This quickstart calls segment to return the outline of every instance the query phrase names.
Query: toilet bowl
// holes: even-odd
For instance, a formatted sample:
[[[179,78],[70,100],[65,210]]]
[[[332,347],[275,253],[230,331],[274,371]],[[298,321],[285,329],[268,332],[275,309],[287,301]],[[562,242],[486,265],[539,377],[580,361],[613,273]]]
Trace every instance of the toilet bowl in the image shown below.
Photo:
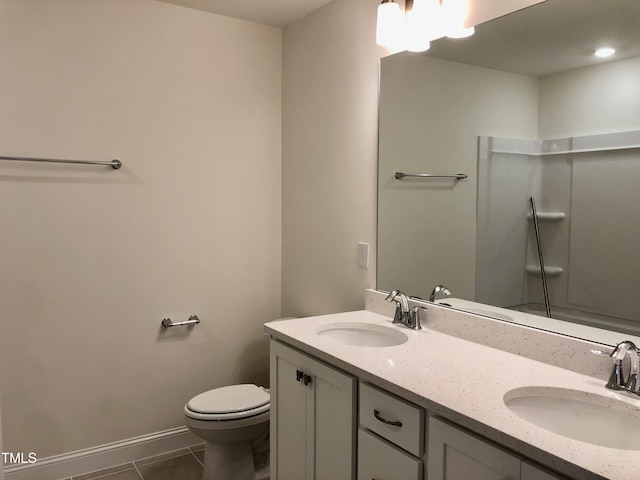
[[[184,420],[187,427],[196,435],[205,441],[205,452],[203,480],[255,480],[253,453],[256,446],[267,439],[269,430],[270,397],[267,389],[251,384],[240,384],[213,389],[198,395],[191,399],[184,407]]]

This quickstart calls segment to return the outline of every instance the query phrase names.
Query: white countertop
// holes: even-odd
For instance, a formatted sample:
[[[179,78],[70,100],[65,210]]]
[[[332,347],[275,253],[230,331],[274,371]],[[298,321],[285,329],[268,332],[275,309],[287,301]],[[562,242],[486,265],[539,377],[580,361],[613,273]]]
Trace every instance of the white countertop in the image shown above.
[[[447,297],[436,302],[448,304],[457,309],[472,312],[477,311],[480,306],[484,311],[479,313],[512,322],[521,325],[569,336],[576,338],[589,339],[605,345],[615,345],[624,340],[629,340],[640,345],[640,337],[626,333],[621,333],[614,330],[608,330],[579,323],[575,321],[559,321],[555,318],[548,318],[539,315],[529,314],[515,310],[486,305],[462,299]]]
[[[390,318],[367,310],[266,323],[265,331],[274,338],[288,344],[356,376],[426,408],[430,413],[440,415],[556,471],[579,480],[599,479],[622,480],[637,480],[640,476],[640,451],[612,449],[577,441],[549,432],[523,420],[505,406],[503,398],[510,390],[523,387],[553,387],[577,390],[619,400],[640,408],[640,400],[605,389],[602,380],[432,330],[428,326],[416,332],[400,325],[392,325]],[[406,343],[391,347],[360,347],[345,345],[316,334],[317,327],[334,322],[366,322],[398,328],[410,338]]]

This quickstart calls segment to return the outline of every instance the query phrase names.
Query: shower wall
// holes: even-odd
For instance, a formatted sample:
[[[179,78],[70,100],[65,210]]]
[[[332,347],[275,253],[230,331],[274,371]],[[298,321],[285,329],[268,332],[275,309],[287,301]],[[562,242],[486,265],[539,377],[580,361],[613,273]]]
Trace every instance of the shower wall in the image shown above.
[[[524,154],[513,150],[518,141],[506,139],[483,139],[479,150],[480,168],[489,177],[479,179],[479,218],[484,204],[502,198],[501,208],[513,209],[513,203],[528,212],[528,196],[535,193],[540,212],[565,212],[566,220],[541,223],[541,231],[546,266],[561,267],[562,273],[548,278],[551,301],[556,307],[581,310],[623,318],[638,318],[640,307],[633,302],[634,293],[627,291],[634,282],[628,276],[639,267],[636,254],[629,250],[640,236],[635,226],[639,224],[635,206],[639,198],[632,185],[637,185],[638,149],[617,150],[622,146],[640,144],[630,132],[640,129],[640,94],[635,81],[640,75],[640,59],[633,58],[539,78],[540,98],[538,120],[539,138],[565,139],[540,143],[540,152],[557,154],[536,156],[533,149]],[[493,263],[478,266],[478,301],[506,306],[543,301],[540,277],[533,274],[518,276],[517,269],[507,267],[518,261],[521,269],[538,263],[533,230],[524,219],[508,223],[508,216],[495,213],[491,227],[484,229],[478,224],[478,252],[486,239],[493,240]],[[482,163],[487,161],[494,166],[508,167],[515,176],[503,182]],[[527,240],[526,256],[518,258],[523,249],[506,256],[505,247],[511,240],[522,247],[523,234]],[[556,151],[600,148],[611,147],[612,151],[559,155]],[[516,182],[533,185],[515,194],[512,185]],[[510,278],[508,290],[499,281],[500,277]],[[511,152],[511,154],[490,152],[496,142],[501,145],[494,150]],[[528,161],[538,166],[530,170],[524,168]],[[482,200],[482,193],[490,195],[493,200]],[[501,257],[509,259],[503,266],[497,259]],[[593,281],[605,286],[594,290]],[[603,136],[615,132],[624,133]]]
[[[629,320],[640,320],[640,304],[636,295],[637,273],[640,269],[640,257],[637,253],[637,245],[640,238],[640,217],[637,206],[639,198],[637,187],[640,183],[640,131],[573,138],[571,142],[547,142],[556,146],[560,143],[571,143],[572,154],[545,157],[546,181],[542,196],[568,213],[567,225],[552,225],[542,244],[560,259],[567,278],[556,287],[554,303],[561,307]]]
[[[542,170],[542,164],[537,154],[540,148],[540,142],[536,140],[521,140],[481,136],[479,140],[477,212],[476,301],[492,305],[506,307],[526,303],[528,284],[525,268],[527,253],[530,220],[526,217],[529,210],[529,198],[540,194]]]
[[[640,183],[640,131],[550,140],[540,142],[482,137],[480,143],[478,250],[482,253],[478,261],[478,301],[506,307],[544,302],[536,241],[530,215],[529,196],[536,196],[542,248],[551,306],[556,308],[586,312],[606,317],[604,322],[619,318],[625,323],[639,320],[640,305],[635,294],[635,277],[640,269],[640,257],[636,252],[640,231],[637,187]]]
[[[628,230],[640,224],[636,207],[639,197],[629,182],[637,181],[639,150],[633,150],[593,153],[574,157],[573,172],[574,181],[570,199],[564,198],[563,203],[579,202],[572,212],[570,247],[572,251],[567,267],[576,280],[567,286],[566,296],[570,307],[601,313],[606,310],[618,318],[633,318],[637,321],[640,316],[640,306],[631,301],[636,295],[632,287],[638,281],[629,277],[633,265],[638,269],[638,256],[631,245],[638,243],[640,236]],[[618,132],[631,132],[640,130],[640,91],[637,87],[637,80],[640,76],[640,57],[635,57],[540,78],[539,138],[553,138],[593,136],[593,141],[603,140],[597,135]],[[610,145],[638,143],[624,133],[622,137],[610,136]],[[597,280],[597,289],[586,286]],[[563,195],[561,190],[556,189],[554,196]],[[562,169],[560,159],[556,158],[556,165]],[[583,272],[581,265],[589,265],[588,269]],[[599,258],[601,262],[596,272],[596,262]],[[617,325],[625,321],[614,320]]]
[[[268,343],[261,324],[280,316],[281,222],[281,30],[150,0],[2,0],[0,10],[0,55],[1,155],[108,160],[120,158],[123,168],[0,162],[0,288],[3,450],[36,453],[37,459],[182,426],[182,407],[194,394],[232,382],[268,382]],[[166,315],[179,322],[195,312],[203,322],[199,326],[163,331],[159,324]]]

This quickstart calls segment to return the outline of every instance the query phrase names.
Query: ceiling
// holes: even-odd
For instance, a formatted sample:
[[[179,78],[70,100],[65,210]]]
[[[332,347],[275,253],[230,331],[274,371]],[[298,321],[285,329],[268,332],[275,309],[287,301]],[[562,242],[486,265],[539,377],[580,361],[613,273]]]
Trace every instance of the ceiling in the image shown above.
[[[432,48],[426,52],[428,56],[495,69],[539,77],[608,61],[640,56],[640,0],[547,0],[547,1],[477,26],[475,36],[460,40],[442,39],[432,43]],[[616,55],[606,60],[595,58],[593,53],[596,48],[604,45],[616,47]]]
[[[235,18],[282,28],[298,21],[310,13],[329,3],[332,0],[158,0],[163,2]]]

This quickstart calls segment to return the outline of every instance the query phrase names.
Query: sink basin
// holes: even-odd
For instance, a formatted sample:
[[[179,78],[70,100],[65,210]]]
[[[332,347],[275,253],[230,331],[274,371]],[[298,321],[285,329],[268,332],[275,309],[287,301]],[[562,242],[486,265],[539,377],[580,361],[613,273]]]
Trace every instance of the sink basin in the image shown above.
[[[554,433],[576,440],[605,447],[627,450],[640,450],[640,407],[612,398],[575,390],[546,387],[526,387],[512,390],[505,395],[504,402],[511,411],[523,419],[539,427]]]
[[[399,345],[404,343],[408,340],[408,336],[398,329],[370,323],[346,322],[332,323],[320,326],[316,331],[317,335],[324,337],[345,345],[367,347],[386,347]]]

